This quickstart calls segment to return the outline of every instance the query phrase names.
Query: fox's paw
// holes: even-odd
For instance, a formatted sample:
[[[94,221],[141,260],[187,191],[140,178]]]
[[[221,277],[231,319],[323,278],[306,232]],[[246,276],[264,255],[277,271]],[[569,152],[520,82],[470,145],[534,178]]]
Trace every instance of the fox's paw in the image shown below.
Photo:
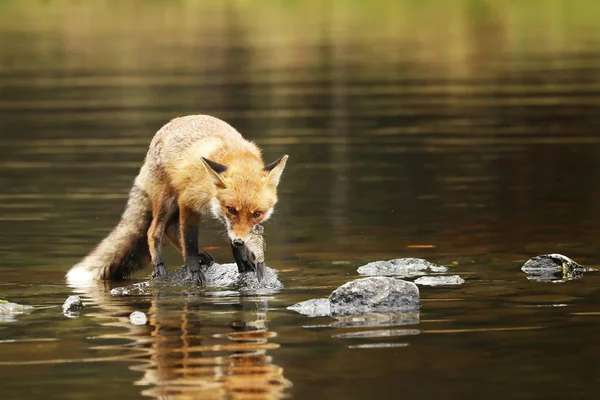
[[[188,273],[186,279],[192,283],[193,284],[204,287],[206,284],[206,278],[203,272],[201,271],[188,271]]]
[[[160,263],[156,265],[152,273],[152,278],[159,278],[164,277],[166,276],[168,272],[164,263]]]

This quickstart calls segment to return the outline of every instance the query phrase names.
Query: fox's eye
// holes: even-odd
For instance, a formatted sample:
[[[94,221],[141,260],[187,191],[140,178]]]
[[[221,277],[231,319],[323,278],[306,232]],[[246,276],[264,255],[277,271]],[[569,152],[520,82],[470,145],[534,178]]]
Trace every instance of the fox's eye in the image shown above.
[[[236,209],[233,207],[229,207],[231,206],[227,207],[226,207],[228,212],[233,215],[237,215],[238,214]]]
[[[255,218],[256,219],[261,217],[263,213],[260,211],[255,211],[253,214],[253,218]]]

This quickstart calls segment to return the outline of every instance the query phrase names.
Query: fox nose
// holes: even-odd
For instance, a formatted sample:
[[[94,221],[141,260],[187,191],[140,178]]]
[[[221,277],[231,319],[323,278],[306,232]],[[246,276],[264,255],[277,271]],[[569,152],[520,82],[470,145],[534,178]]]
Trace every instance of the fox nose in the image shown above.
[[[233,245],[239,247],[243,246],[244,245],[244,241],[242,239],[238,238],[234,240],[233,241]]]

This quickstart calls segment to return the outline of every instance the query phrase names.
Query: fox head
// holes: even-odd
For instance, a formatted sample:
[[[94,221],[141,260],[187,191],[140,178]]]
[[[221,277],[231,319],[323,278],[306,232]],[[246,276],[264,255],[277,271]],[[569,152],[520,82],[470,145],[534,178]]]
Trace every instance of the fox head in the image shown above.
[[[272,215],[277,199],[277,188],[289,155],[285,155],[272,163],[264,166],[260,160],[254,159],[237,160],[229,165],[222,164],[203,158],[204,165],[216,188],[216,194],[211,203],[211,211],[214,217],[222,221],[226,226],[228,235],[232,243],[237,246],[242,246],[250,236],[255,225],[265,221]]]

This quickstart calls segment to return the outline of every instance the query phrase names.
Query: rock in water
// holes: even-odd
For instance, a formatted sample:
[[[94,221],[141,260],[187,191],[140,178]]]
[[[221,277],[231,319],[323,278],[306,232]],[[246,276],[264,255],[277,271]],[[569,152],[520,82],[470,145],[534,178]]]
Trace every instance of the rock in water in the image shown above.
[[[414,283],[387,277],[370,277],[349,282],[339,287],[331,293],[328,299],[314,299],[292,305],[289,309],[311,317],[320,316],[333,316],[356,315],[370,313],[393,313],[419,311],[420,305],[419,290]]]
[[[372,311],[399,311],[418,310],[420,306],[419,291],[417,287],[414,283],[392,278],[382,277],[370,277],[349,282],[341,286],[331,293],[329,299],[331,302],[332,311],[337,314],[354,314]]]
[[[423,275],[430,273],[448,272],[447,267],[434,264],[426,260],[417,258],[401,258],[387,261],[378,261],[372,262],[358,268],[357,272],[362,275],[377,276],[388,276],[409,277]]]
[[[283,288],[283,285],[279,279],[277,271],[269,267],[265,267],[263,279],[259,282],[255,273],[251,272],[239,274],[236,263],[222,264],[216,263],[209,267],[203,267],[206,279],[206,287],[211,288],[239,290],[241,292],[271,292]],[[157,290],[169,288],[185,288],[192,291],[205,291],[204,288],[193,286],[187,279],[187,275],[186,266],[182,267],[170,273],[165,277],[137,283],[128,286],[113,288],[109,293],[114,296],[134,296],[155,294]]]
[[[83,304],[79,296],[73,295],[74,296],[69,296],[65,302],[62,306],[64,314],[65,313],[76,313],[81,311],[84,305]]]
[[[331,315],[331,303],[329,299],[323,298],[313,299],[296,304],[288,307],[289,310],[295,311],[301,314],[313,317],[327,316]]]
[[[441,286],[460,285],[465,283],[465,280],[458,275],[453,275],[449,276],[428,276],[420,277],[413,282],[418,285],[431,286]]]
[[[262,288],[279,289],[283,287],[282,283],[279,281],[277,271],[269,267],[265,267],[265,274],[261,282],[259,282],[255,273],[251,272],[239,274],[236,263],[224,264],[215,264],[203,270],[207,281],[206,286],[216,288],[233,288],[256,289]],[[187,283],[186,277],[187,275],[186,267],[183,266],[166,277],[163,280],[172,284],[183,284]]]
[[[547,282],[563,282],[567,280],[577,279],[582,277],[584,272],[589,271],[594,271],[594,269],[584,267],[564,255],[554,253],[534,257],[527,261],[520,269],[531,276],[527,278],[534,281]]]
[[[554,253],[552,254],[542,255],[534,257],[527,261],[521,268],[523,272],[529,273],[552,272],[556,272],[573,271],[579,269],[583,272],[584,268],[566,256]]]
[[[15,316],[23,314],[28,314],[34,310],[34,307],[26,305],[23,305],[6,301],[0,301],[0,322],[11,322],[15,321]]]
[[[130,322],[135,325],[144,325],[146,324],[148,320],[146,315],[142,312],[138,311],[135,311],[130,314]]]

